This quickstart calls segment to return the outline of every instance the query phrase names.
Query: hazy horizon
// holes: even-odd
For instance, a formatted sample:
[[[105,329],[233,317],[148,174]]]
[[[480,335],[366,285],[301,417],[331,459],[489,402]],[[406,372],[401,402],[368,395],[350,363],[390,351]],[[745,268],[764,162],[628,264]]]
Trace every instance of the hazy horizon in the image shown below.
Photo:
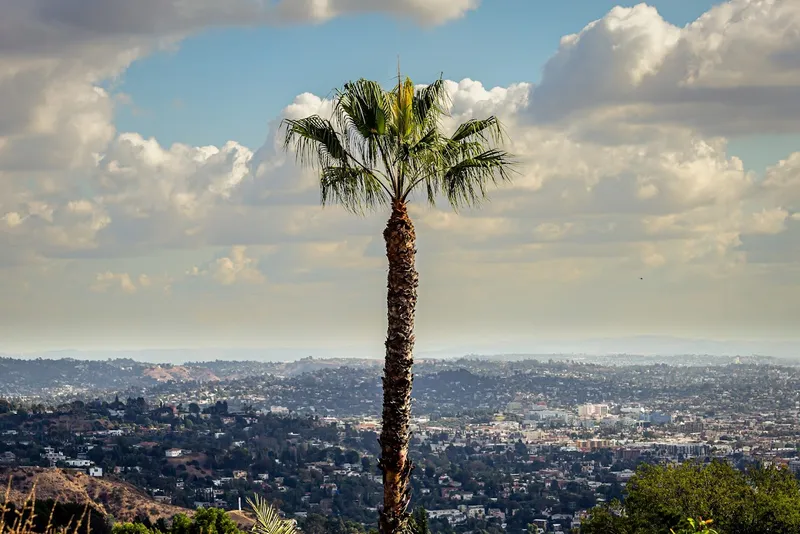
[[[527,356],[548,355],[603,356],[620,355],[661,356],[665,357],[683,355],[710,356],[766,356],[790,360],[800,359],[800,340],[727,340],[693,339],[659,336],[635,336],[637,337],[572,340],[539,340],[535,342],[518,342],[502,344],[465,345],[431,348],[422,347],[415,353],[416,359],[454,358],[473,356],[523,355]],[[305,347],[221,347],[206,346],[202,347],[67,348],[32,351],[12,351],[0,349],[0,357],[17,357],[27,359],[39,357],[49,358],[104,359],[128,358],[151,363],[180,363],[219,360],[294,361],[310,356],[316,359],[334,358],[379,359],[384,356],[379,346],[374,349],[362,346],[327,348],[309,346]]]

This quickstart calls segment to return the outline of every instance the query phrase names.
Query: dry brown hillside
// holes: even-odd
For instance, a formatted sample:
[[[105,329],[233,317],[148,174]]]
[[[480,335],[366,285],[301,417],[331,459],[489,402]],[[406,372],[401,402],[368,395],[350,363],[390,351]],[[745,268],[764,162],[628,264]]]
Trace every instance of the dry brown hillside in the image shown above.
[[[36,468],[0,469],[0,480],[8,481],[11,477],[11,491],[9,500],[19,506],[25,502],[35,483],[35,497],[39,500],[53,499],[62,502],[72,502],[82,504],[88,504],[102,514],[112,514],[116,520],[128,521],[147,516],[152,521],[162,518],[170,518],[178,513],[191,513],[191,511],[180,507],[159,503],[137,488],[113,477],[93,478],[82,472],[61,470],[57,468],[50,469]]]
[[[172,366],[162,366],[158,365],[144,370],[144,375],[159,382],[166,382],[172,380],[180,382],[193,380],[204,381],[219,381],[219,379],[213,372],[208,369],[198,367]]]

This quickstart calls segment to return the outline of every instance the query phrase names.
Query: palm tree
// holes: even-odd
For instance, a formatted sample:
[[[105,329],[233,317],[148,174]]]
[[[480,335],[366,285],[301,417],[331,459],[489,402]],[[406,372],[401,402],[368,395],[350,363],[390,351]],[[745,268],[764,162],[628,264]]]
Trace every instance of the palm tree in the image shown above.
[[[408,520],[406,509],[410,498],[409,482],[412,465],[408,457],[409,429],[411,405],[415,305],[417,300],[418,274],[415,268],[415,230],[408,211],[409,202],[420,192],[432,206],[437,199],[444,196],[454,209],[478,204],[485,199],[489,185],[509,179],[513,163],[509,153],[497,148],[503,137],[500,121],[495,117],[468,120],[447,136],[440,121],[449,112],[449,99],[443,79],[421,88],[415,88],[410,79],[398,76],[398,84],[390,91],[384,90],[378,82],[363,79],[348,83],[336,91],[331,119],[315,115],[304,118],[284,120],[285,136],[284,149],[295,149],[299,163],[312,166],[319,171],[322,206],[334,202],[359,215],[383,207],[391,211],[383,234],[389,266],[387,304],[388,325],[383,382],[383,423],[380,437],[384,498],[379,529],[385,534],[402,532]]]

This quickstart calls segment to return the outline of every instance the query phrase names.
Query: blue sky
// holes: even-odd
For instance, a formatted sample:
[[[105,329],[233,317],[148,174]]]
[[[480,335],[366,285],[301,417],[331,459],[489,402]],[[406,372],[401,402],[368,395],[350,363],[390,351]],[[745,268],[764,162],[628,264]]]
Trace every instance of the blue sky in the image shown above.
[[[599,19],[616,5],[631,6],[640,2],[617,2],[606,0],[575,0],[545,3],[532,0],[484,0],[479,9],[443,26],[427,28],[379,15],[340,18],[318,26],[221,30],[211,31],[183,41],[177,51],[157,54],[135,63],[125,74],[119,90],[132,96],[134,107],[120,107],[116,126],[122,131],[134,131],[157,137],[163,145],[178,141],[195,145],[222,144],[232,138],[248,146],[259,146],[266,136],[267,122],[276,116],[295,96],[306,91],[323,96],[347,80],[360,77],[392,81],[399,53],[404,72],[421,83],[442,74],[453,81],[469,78],[481,81],[486,86],[507,86],[515,82],[537,82],[543,65],[556,50],[562,36],[580,31],[588,21]],[[692,21],[718,2],[707,0],[651,0],[667,21],[680,26]]]

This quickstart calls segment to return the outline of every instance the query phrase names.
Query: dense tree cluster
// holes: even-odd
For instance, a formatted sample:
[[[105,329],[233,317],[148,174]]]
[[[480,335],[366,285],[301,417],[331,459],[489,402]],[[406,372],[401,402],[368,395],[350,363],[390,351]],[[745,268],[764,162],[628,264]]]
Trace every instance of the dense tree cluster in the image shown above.
[[[712,462],[708,464],[690,462],[675,466],[642,466],[628,484],[623,501],[614,501],[604,506],[593,509],[588,520],[583,523],[581,533],[589,534],[670,534],[671,529],[681,526],[689,518],[713,519],[714,528],[721,534],[800,534],[800,486],[792,473],[786,468],[756,467],[741,471],[724,462]]]

